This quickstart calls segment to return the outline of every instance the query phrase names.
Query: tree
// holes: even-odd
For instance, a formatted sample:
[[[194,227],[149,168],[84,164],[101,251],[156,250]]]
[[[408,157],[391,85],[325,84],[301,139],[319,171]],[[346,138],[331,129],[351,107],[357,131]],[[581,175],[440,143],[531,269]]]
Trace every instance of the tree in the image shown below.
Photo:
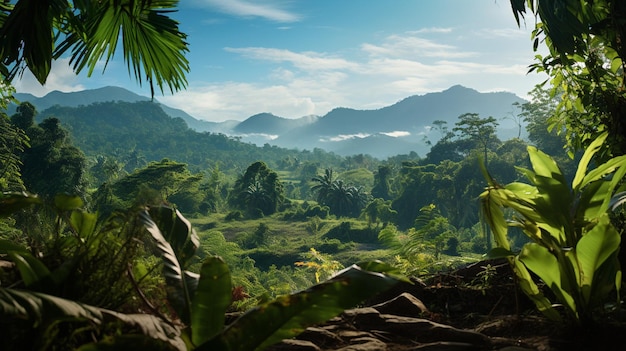
[[[55,118],[47,118],[37,126],[28,126],[27,135],[31,141],[30,148],[26,148],[21,156],[22,166],[22,177],[26,190],[37,194],[47,199],[52,199],[56,194],[66,193],[72,195],[85,196],[86,182],[86,159],[82,151],[71,144],[67,137],[68,133],[61,125],[59,120]]]
[[[250,165],[245,172],[235,183],[232,192],[232,196],[230,202],[233,206],[246,210],[248,214],[257,217],[263,215],[270,215],[276,212],[279,206],[284,200],[284,189],[277,173],[270,169],[264,162],[259,161]]]
[[[538,62],[531,67],[531,71],[546,72],[550,77],[553,88],[552,97],[562,92],[557,111],[564,114],[566,118],[552,118],[558,127],[565,126],[568,145],[572,148],[578,150],[584,149],[604,131],[609,133],[604,150],[599,156],[604,159],[609,157],[626,153],[626,90],[624,85],[626,74],[624,63],[626,56],[626,24],[623,20],[626,16],[626,3],[621,0],[602,0],[590,1],[568,0],[510,0],[516,21],[520,24],[528,9],[535,20],[535,29],[532,36],[534,49],[538,49],[539,43],[544,43],[549,50],[549,54],[544,57],[537,55]]]
[[[458,117],[459,121],[455,123],[456,127],[452,130],[460,133],[460,139],[468,141],[479,147],[483,153],[485,162],[487,165],[487,152],[492,143],[496,141],[497,139],[495,132],[498,125],[497,120],[493,117],[481,118],[477,113],[466,113]]]
[[[378,171],[375,175],[374,185],[371,191],[372,196],[376,198],[380,198],[386,200],[391,200],[390,179],[392,172],[392,168],[389,166],[379,166]]]
[[[17,108],[15,114],[11,116],[11,123],[16,127],[26,131],[30,128],[35,124],[35,117],[37,113],[35,106],[28,102],[22,102]]]
[[[52,61],[69,53],[71,66],[77,74],[87,67],[89,76],[104,60],[104,68],[118,48],[118,40],[121,39],[124,61],[139,83],[148,82],[153,96],[155,83],[163,93],[164,85],[172,91],[183,89],[187,84],[185,76],[189,69],[188,62],[184,55],[188,50],[185,34],[179,31],[178,22],[167,16],[177,6],[178,0],[114,1],[78,1],[54,0],[43,3],[38,1],[20,0],[13,3],[3,2],[0,6],[0,72],[9,82],[23,73],[25,69],[29,69],[41,84],[45,84],[50,71]]]
[[[312,181],[317,183],[310,189],[314,192],[317,192],[317,200],[320,205],[328,206],[332,214],[339,216],[349,216],[358,217],[368,201],[368,195],[364,192],[362,187],[356,187],[352,185],[344,183],[342,179],[335,179],[333,173],[332,169],[326,169],[324,175],[314,177]]]

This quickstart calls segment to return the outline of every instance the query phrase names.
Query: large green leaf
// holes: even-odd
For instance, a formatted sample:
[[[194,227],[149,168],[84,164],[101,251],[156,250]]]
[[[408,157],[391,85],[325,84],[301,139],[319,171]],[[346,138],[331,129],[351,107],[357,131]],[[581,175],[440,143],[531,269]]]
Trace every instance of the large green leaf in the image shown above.
[[[227,327],[224,332],[214,339],[198,347],[197,350],[247,350],[260,350],[279,341],[296,336],[308,326],[325,321],[352,307],[366,299],[389,288],[399,281],[382,273],[367,271],[356,265],[352,265],[328,281],[316,285],[304,291],[290,295],[282,296],[270,302],[257,307],[249,311]]]
[[[8,256],[16,265],[20,273],[20,275],[26,287],[30,287],[43,281],[46,280],[51,282],[51,274],[47,267],[38,259],[34,257],[28,252],[12,252],[8,252]]]
[[[590,162],[593,156],[598,152],[605,140],[609,133],[604,132],[588,146],[580,160],[578,166],[575,176],[572,182],[572,187],[574,190],[574,192],[578,192],[579,188],[584,186],[583,180],[587,173],[587,169]]]
[[[79,211],[73,211],[70,216],[70,220],[69,222],[80,238],[87,238],[91,236],[94,232],[96,227],[97,219],[97,215],[95,214]]]
[[[158,254],[161,258],[164,264],[163,271],[166,280],[168,291],[168,298],[179,316],[184,323],[189,323],[191,314],[190,309],[191,294],[189,290],[185,272],[178,259],[176,253],[146,209],[140,213],[139,217],[142,222],[155,241],[157,245]]]
[[[191,312],[191,321],[192,341],[194,345],[199,345],[215,337],[224,327],[226,311],[232,302],[232,288],[230,271],[226,263],[220,257],[207,257],[202,264],[197,288],[192,299]]]
[[[576,247],[576,255],[582,272],[581,277],[581,283],[582,291],[585,301],[589,301],[594,281],[594,276],[604,262],[616,253],[620,246],[620,235],[617,231],[611,224],[608,215],[605,214],[600,217],[599,223],[595,226],[581,238]]]
[[[186,266],[190,259],[195,256],[199,245],[199,237],[192,227],[190,222],[177,210],[171,207],[165,206],[155,206],[148,210],[149,214],[158,226],[164,238],[171,246],[178,260],[183,267]]]
[[[166,15],[176,7],[178,0],[160,0],[158,1],[107,1],[99,2],[95,5],[86,1],[79,18],[69,18],[73,24],[72,28],[77,30],[71,31],[55,53],[55,59],[68,50],[72,50],[72,61],[77,72],[88,66],[88,75],[92,74],[95,68],[103,62],[105,67],[118,47],[118,40],[122,40],[123,56],[129,71],[141,85],[145,78],[152,90],[155,83],[163,92],[164,84],[172,91],[183,89],[187,84],[185,76],[190,69],[185,54],[188,50],[186,35],[179,30],[177,22]]]
[[[549,299],[548,300],[534,281],[533,278],[525,265],[520,260],[518,256],[511,260],[510,260],[512,269],[517,277],[520,288],[535,304],[538,310],[551,320],[557,321],[561,321],[561,316],[553,307]]]
[[[80,333],[80,322],[90,334],[90,338],[94,327],[103,326],[109,323],[113,323],[125,332],[132,331],[140,332],[134,335],[140,338],[148,338],[153,341],[146,344],[168,344],[168,349],[185,350],[185,345],[180,336],[180,331],[154,316],[146,314],[128,315],[100,308],[53,296],[35,292],[14,290],[15,289],[0,288],[0,319],[8,325],[13,321],[27,321],[34,328],[40,327],[49,328],[54,326],[57,321],[73,321],[74,333]],[[33,333],[33,337],[52,335],[41,329],[41,333]],[[128,334],[122,334],[118,337]]]
[[[523,248],[519,256],[520,261],[531,271],[541,278],[544,282],[557,296],[561,302],[566,303],[573,312],[577,311],[576,304],[571,294],[567,291],[563,290],[562,275],[557,258],[545,247],[535,243],[527,243]]]
[[[0,217],[5,217],[34,204],[42,204],[42,200],[35,195],[30,194],[26,193],[2,193],[0,196]]]

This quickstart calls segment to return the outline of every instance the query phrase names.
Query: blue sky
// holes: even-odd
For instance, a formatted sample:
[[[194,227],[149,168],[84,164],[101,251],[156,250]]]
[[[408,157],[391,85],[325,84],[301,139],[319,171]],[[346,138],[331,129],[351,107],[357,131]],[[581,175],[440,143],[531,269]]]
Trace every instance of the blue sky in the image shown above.
[[[527,74],[528,66],[535,60],[529,33],[534,22],[530,21],[527,27],[518,28],[507,0],[292,0],[183,0],[173,16],[181,22],[180,29],[188,34],[190,68],[187,90],[175,93],[156,94],[156,98],[169,106],[182,109],[197,118],[211,121],[242,120],[257,113],[269,112],[282,117],[295,118],[313,114],[323,115],[336,107],[374,109],[389,105],[409,96],[441,91],[458,84],[483,92],[508,91],[523,97],[538,83],[546,79],[543,74]],[[142,95],[150,95],[148,86],[141,87],[129,76],[119,52],[104,73],[97,71],[90,78],[83,74],[76,76],[69,68],[65,60],[56,61],[46,86],[40,86],[28,75],[15,84],[18,92],[28,92],[40,97],[51,90],[74,91],[112,85],[123,87]]]

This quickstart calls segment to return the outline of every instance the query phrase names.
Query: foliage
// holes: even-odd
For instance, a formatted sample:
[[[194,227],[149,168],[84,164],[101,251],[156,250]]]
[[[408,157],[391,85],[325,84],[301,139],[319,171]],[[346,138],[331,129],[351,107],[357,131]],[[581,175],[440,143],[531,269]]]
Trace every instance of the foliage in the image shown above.
[[[608,133],[607,142],[598,155],[603,159],[626,153],[626,125],[623,121],[626,104],[624,59],[626,55],[626,46],[624,42],[626,30],[622,20],[626,15],[626,6],[622,0],[608,0],[590,1],[568,0],[555,1],[545,0],[510,0],[518,25],[528,9],[535,20],[535,29],[532,36],[535,51],[541,42],[548,48],[549,54],[544,57],[537,55],[537,62],[530,69],[547,73],[553,86],[552,97],[562,92],[557,112],[551,119],[552,124],[558,129],[565,127],[568,145],[575,150],[586,149],[603,131]]]
[[[84,205],[78,197],[58,195],[55,199],[53,209],[47,209],[47,205],[33,209],[32,218],[39,212],[42,222],[38,231],[25,230],[20,233],[24,243],[7,240],[0,242],[0,253],[7,255],[16,264],[21,276],[14,281],[4,281],[3,285],[21,286],[37,291],[90,304],[97,303],[100,307],[111,308],[131,307],[134,303],[131,280],[119,278],[129,273],[129,267],[148,264],[142,257],[141,241],[143,229],[126,214],[118,213],[108,219],[103,223],[97,223],[95,215],[79,210]],[[7,194],[3,196],[2,206],[6,215],[31,204],[43,205],[42,199],[26,194]],[[43,226],[46,221],[54,225]],[[145,280],[147,273],[140,277]],[[48,215],[47,210],[53,213]]]
[[[358,217],[368,201],[368,195],[364,192],[362,187],[358,187],[346,184],[343,180],[334,178],[333,169],[325,169],[324,175],[318,175],[311,180],[316,183],[311,189],[313,192],[317,192],[317,200],[319,204],[329,207],[330,213],[339,217],[343,216],[352,217]]]
[[[12,125],[9,119],[4,113],[0,113],[0,190],[5,191],[20,191],[25,190],[21,176],[21,168],[22,162],[20,156],[29,145],[29,139],[23,130]]]
[[[405,280],[390,267],[378,262],[364,263],[350,267],[329,280],[302,292],[283,296],[250,310],[226,327],[224,317],[226,309],[230,303],[231,293],[230,273],[228,267],[221,259],[214,257],[207,257],[204,261],[199,275],[184,271],[185,263],[198,248],[197,237],[190,225],[178,211],[164,207],[159,207],[143,213],[141,218],[157,243],[158,249],[164,262],[164,273],[170,287],[175,288],[175,293],[170,294],[170,300],[177,300],[178,313],[187,326],[184,332],[190,335],[191,347],[198,350],[220,349],[225,350],[244,350],[261,349],[283,339],[297,335],[309,325],[326,320],[370,296],[391,286],[399,279]]]
[[[477,113],[466,113],[458,117],[459,121],[455,123],[456,127],[452,130],[460,133],[460,139],[467,141],[476,146],[465,147],[466,150],[470,150],[476,148],[482,150],[486,163],[487,161],[487,152],[491,144],[498,141],[496,135],[497,120],[493,117],[481,118]]]
[[[315,274],[315,281],[318,283],[323,280],[327,279],[333,275],[339,270],[344,268],[342,264],[336,260],[332,260],[329,256],[322,253],[318,251],[311,247],[309,252],[304,254],[303,255],[306,261],[299,261],[295,263],[296,266],[303,267],[314,270]]]
[[[99,2],[55,0],[44,4],[29,0],[21,0],[1,6],[0,27],[0,56],[2,60],[1,73],[9,82],[28,68],[43,86],[50,72],[52,61],[69,53],[71,66],[77,73],[88,67],[88,76],[104,61],[104,68],[118,48],[118,39],[122,40],[123,56],[129,70],[140,84],[146,80],[154,96],[154,83],[163,91],[164,84],[172,91],[186,87],[185,74],[189,71],[188,62],[183,55],[188,51],[185,34],[179,31],[177,22],[166,15],[177,6],[177,0],[151,1],[103,1]]]
[[[392,167],[384,165],[378,167],[378,171],[374,175],[374,184],[371,191],[372,196],[376,198],[381,198],[385,200],[391,200],[393,194],[392,193],[390,182],[390,179],[393,172]]]
[[[98,207],[104,210],[106,208],[118,209],[133,206],[140,206],[170,202],[175,204],[186,213],[194,213],[198,211],[206,196],[200,189],[203,174],[191,174],[186,164],[176,162],[165,159],[158,162],[151,162],[147,166],[119,179],[111,184],[103,184],[94,195]],[[104,214],[110,213],[108,209]]]
[[[483,215],[493,232],[494,238],[498,247],[491,252],[490,256],[507,256],[514,270],[523,290],[546,316],[557,319],[559,315],[550,302],[541,291],[530,272],[536,274],[551,290],[570,316],[584,324],[591,323],[594,309],[602,306],[611,291],[619,291],[621,283],[621,273],[617,255],[620,244],[620,235],[609,219],[607,210],[626,172],[626,156],[619,156],[588,170],[589,164],[608,136],[605,132],[589,146],[582,157],[570,188],[566,183],[565,178],[553,159],[530,145],[528,149],[533,170],[519,169],[532,184],[514,182],[504,186],[499,185],[489,174],[485,173],[489,186],[481,196]],[[520,228],[531,240],[518,254],[510,250],[508,227]],[[511,208],[515,214],[508,221],[502,208]]]
[[[232,205],[245,210],[247,214],[253,217],[260,217],[273,214],[277,211],[279,206],[284,201],[284,191],[282,183],[279,178],[277,173],[269,168],[264,162],[255,162],[248,167],[245,173],[236,181],[232,191],[230,203]]]
[[[23,183],[27,190],[49,199],[60,193],[68,193],[85,197],[86,177],[86,159],[83,153],[71,143],[68,137],[68,131],[62,127],[59,120],[55,118],[47,118],[38,125],[34,123],[37,112],[30,103],[22,103],[18,108],[16,113],[10,118],[16,129],[23,131],[30,142],[27,147],[17,147],[12,150],[19,157],[21,162],[20,168]]]
[[[383,227],[389,223],[395,221],[395,217],[397,216],[397,211],[393,210],[391,206],[391,201],[389,200],[386,201],[380,198],[376,198],[368,203],[368,205],[364,208],[363,213],[367,219],[369,225],[375,222],[378,227],[379,222],[383,222]]]

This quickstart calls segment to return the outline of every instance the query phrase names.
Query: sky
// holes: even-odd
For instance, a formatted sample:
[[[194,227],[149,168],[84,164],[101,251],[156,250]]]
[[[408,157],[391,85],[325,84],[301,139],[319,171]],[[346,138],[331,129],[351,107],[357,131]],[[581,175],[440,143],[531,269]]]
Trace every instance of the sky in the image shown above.
[[[442,91],[458,84],[483,92],[509,91],[525,99],[535,85],[547,79],[544,74],[528,73],[528,66],[535,62],[530,35],[534,22],[533,18],[518,28],[508,0],[239,0],[182,0],[172,17],[180,22],[180,29],[188,35],[190,69],[187,88],[173,94],[156,92],[155,99],[171,107],[182,109],[196,118],[209,121],[243,120],[258,113],[268,112],[284,118],[297,118],[309,115],[324,115],[337,106],[365,110],[388,106],[410,96]],[[28,74],[14,84],[18,92],[42,96],[53,90],[66,92],[110,86],[119,86],[144,96],[150,96],[149,85],[141,86],[129,75],[120,50],[103,73],[97,70],[89,77],[82,71],[78,76],[70,69],[67,58],[56,61],[44,87]]]

